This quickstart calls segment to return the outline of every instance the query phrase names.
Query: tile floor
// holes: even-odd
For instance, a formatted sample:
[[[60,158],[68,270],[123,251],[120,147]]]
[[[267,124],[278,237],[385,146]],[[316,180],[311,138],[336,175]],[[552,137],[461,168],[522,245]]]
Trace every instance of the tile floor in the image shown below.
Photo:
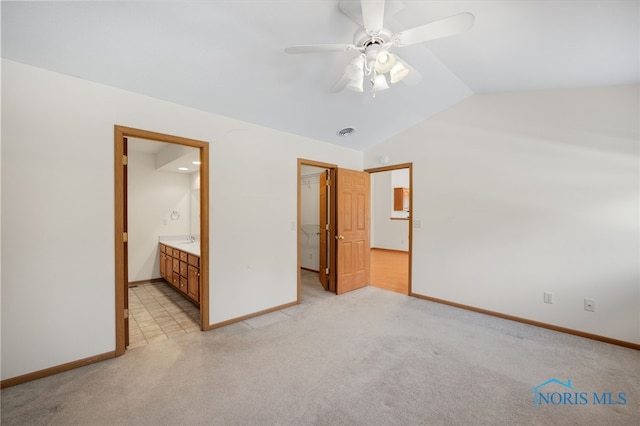
[[[166,282],[142,284],[129,288],[129,303],[130,319],[129,323],[130,341],[127,350],[181,334],[199,331],[200,314],[198,308],[179,294]],[[289,308],[245,320],[220,329],[224,333],[236,333],[257,328],[291,318],[288,312],[300,309],[300,304]],[[301,271],[303,293],[302,304],[321,298],[328,298],[335,297],[335,293],[324,291],[318,279],[318,274],[305,270]]]
[[[142,284],[129,288],[129,344],[128,349],[134,348],[165,339],[181,334],[200,331],[200,316],[199,309],[177,292],[167,283],[163,281],[159,282]]]

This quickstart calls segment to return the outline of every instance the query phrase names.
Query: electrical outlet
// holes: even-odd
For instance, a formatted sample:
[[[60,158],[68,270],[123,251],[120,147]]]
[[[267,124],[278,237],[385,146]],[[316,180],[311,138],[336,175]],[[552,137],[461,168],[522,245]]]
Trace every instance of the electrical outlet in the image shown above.
[[[551,292],[544,292],[544,303],[551,304],[553,303],[553,293]]]
[[[593,299],[589,299],[585,298],[584,301],[584,310],[586,311],[595,312],[595,302]]]

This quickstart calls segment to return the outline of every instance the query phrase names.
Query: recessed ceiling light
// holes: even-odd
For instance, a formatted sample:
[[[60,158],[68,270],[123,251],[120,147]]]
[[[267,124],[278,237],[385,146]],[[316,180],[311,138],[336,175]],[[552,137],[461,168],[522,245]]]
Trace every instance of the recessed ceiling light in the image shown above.
[[[183,171],[188,171],[189,169],[185,167],[179,167],[178,170]]]
[[[350,127],[347,127],[337,132],[337,135],[342,137],[350,135],[354,133],[355,131],[355,129]]]
[[[196,165],[200,165],[202,163],[199,161],[192,161],[192,164]]]

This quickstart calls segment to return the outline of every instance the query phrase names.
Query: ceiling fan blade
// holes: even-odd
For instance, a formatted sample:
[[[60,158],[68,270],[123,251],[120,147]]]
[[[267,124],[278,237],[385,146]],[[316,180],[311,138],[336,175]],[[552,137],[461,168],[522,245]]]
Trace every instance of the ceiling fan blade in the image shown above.
[[[341,91],[344,90],[348,83],[349,83],[350,79],[345,73],[343,73],[340,79],[334,84],[330,90],[331,93],[336,93]]]
[[[348,0],[344,0],[339,3],[339,8],[343,14],[344,14],[357,24],[361,26],[363,25],[361,4],[358,2]]]
[[[363,23],[367,34],[371,35],[379,33],[383,27],[384,10],[385,2],[384,0],[361,0],[362,13],[363,17]]]
[[[317,44],[313,45],[299,45],[287,47],[284,51],[289,54],[317,53],[332,52],[346,52],[355,50],[359,50],[355,45],[351,44]]]
[[[401,47],[453,35],[464,32],[469,29],[474,25],[475,19],[474,15],[468,12],[465,12],[435,21],[407,30],[397,33],[393,35],[393,41],[394,45]]]
[[[339,4],[339,8],[343,14],[344,14],[359,26],[364,26],[363,21],[362,9],[360,1],[348,0],[342,0]],[[407,5],[402,1],[393,1],[391,2],[385,3],[384,10],[384,16],[387,17],[392,16],[403,10]]]

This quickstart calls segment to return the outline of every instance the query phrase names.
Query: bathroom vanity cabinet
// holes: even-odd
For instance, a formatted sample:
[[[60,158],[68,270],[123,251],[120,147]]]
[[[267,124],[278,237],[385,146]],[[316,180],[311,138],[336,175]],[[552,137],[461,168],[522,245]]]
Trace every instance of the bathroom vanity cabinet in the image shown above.
[[[166,244],[160,243],[160,275],[178,291],[199,307],[200,305],[200,257]]]

